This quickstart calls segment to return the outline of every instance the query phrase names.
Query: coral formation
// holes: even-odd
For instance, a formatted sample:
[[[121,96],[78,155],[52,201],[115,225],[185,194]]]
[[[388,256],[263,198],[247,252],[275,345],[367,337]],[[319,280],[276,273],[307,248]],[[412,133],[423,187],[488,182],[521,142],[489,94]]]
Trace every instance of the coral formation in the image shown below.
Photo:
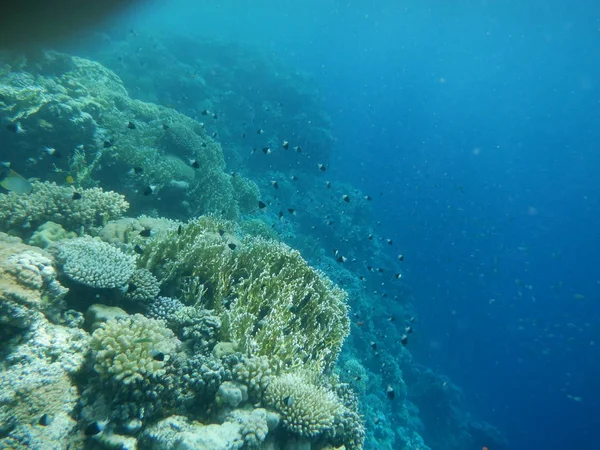
[[[101,377],[127,384],[146,378],[159,377],[165,374],[165,361],[178,349],[178,342],[173,333],[160,322],[137,314],[130,317],[112,319],[100,325],[92,335],[91,347],[94,352],[94,369]],[[157,353],[163,353],[161,358],[156,357]]]
[[[122,195],[112,192],[106,192],[99,188],[84,189],[77,191],[73,188],[60,186],[53,183],[32,182],[33,190],[29,195],[20,195],[13,192],[0,195],[0,231],[21,230],[25,233],[29,230],[34,230],[45,222],[51,221],[65,227],[69,230],[78,230],[82,229],[88,232],[103,226],[110,220],[117,219],[128,209],[129,205]],[[75,191],[79,194],[81,198],[73,199]]]
[[[88,237],[67,240],[60,243],[58,247],[57,258],[62,268],[63,273],[72,281],[94,288],[109,289],[123,287],[128,283],[134,273],[135,267],[135,258],[124,253],[115,247],[96,239],[92,239]]]
[[[127,292],[125,296],[126,299],[134,302],[145,303],[151,302],[153,300],[160,294],[160,284],[154,275],[146,269],[136,269],[128,280],[128,285]]]

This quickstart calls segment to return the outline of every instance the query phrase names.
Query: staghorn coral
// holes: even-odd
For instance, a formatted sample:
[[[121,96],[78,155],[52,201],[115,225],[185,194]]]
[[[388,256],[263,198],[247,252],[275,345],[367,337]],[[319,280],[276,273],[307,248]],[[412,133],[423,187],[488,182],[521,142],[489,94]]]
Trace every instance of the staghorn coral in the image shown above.
[[[345,292],[334,285],[322,272],[312,269],[302,258],[300,253],[280,243],[259,238],[246,238],[232,248],[232,223],[211,217],[201,217],[182,227],[181,233],[174,232],[148,243],[139,263],[152,271],[164,282],[176,282],[186,276],[197,277],[207,291],[202,298],[202,306],[213,311],[221,320],[221,340],[235,342],[244,354],[269,356],[274,368],[310,365],[318,371],[327,370],[333,365],[349,330]]]
[[[51,221],[63,226],[70,230],[78,230],[82,228],[88,232],[102,226],[110,220],[118,218],[128,209],[129,205],[122,195],[112,192],[105,192],[99,188],[84,189],[77,191],[81,195],[81,199],[73,200],[74,188],[59,186],[53,183],[41,182],[32,182],[33,189],[30,195],[19,195],[12,192],[0,196],[0,230],[14,229],[33,230],[45,222]]]
[[[179,342],[171,331],[161,322],[137,314],[130,317],[112,319],[100,325],[92,335],[91,346],[93,351],[94,369],[103,378],[107,378],[123,384],[128,384],[144,379],[160,377],[165,374],[165,362],[178,348]],[[165,359],[155,358],[154,352],[162,352]]]
[[[127,284],[135,271],[135,258],[104,242],[87,237],[62,241],[58,247],[57,258],[61,265],[63,273],[71,280],[90,287],[108,289],[121,287]]]

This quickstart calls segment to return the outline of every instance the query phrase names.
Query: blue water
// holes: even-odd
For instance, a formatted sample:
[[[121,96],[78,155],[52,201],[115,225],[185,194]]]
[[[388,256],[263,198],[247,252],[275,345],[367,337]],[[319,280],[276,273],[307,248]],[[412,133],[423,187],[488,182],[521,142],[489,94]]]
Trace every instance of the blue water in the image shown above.
[[[164,29],[221,38],[264,49],[296,68],[312,73],[322,92],[337,141],[331,167],[336,179],[350,182],[371,195],[380,234],[393,238],[395,246],[388,251],[405,253],[405,279],[412,289],[420,322],[410,348],[415,359],[450,378],[463,389],[469,411],[503,430],[515,450],[535,449],[600,448],[594,432],[600,425],[600,330],[600,230],[599,224],[600,174],[600,5],[591,1],[396,1],[246,1],[211,2],[174,1],[165,6],[152,3],[116,24],[116,28]]]

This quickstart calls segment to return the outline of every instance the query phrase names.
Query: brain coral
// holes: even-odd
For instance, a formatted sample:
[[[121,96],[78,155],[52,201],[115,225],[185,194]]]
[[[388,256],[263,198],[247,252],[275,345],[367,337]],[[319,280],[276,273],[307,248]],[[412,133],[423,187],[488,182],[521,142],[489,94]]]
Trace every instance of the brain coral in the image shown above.
[[[162,322],[137,314],[129,317],[112,319],[102,324],[92,335],[91,347],[94,351],[94,368],[101,377],[118,381],[127,384],[149,378],[161,376],[165,374],[164,366],[170,355],[176,352],[180,343],[169,329]],[[161,352],[164,358],[156,358],[157,352]]]
[[[107,243],[87,237],[61,241],[58,247],[57,259],[62,266],[63,273],[70,279],[78,283],[94,288],[116,288],[126,285],[134,273],[135,267],[135,257],[126,254]]]

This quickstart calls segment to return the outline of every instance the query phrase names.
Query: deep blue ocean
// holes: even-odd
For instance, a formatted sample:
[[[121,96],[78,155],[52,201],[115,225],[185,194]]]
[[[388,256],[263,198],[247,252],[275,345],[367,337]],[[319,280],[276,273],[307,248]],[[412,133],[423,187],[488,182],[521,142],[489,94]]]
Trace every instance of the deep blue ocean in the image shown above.
[[[399,251],[405,256],[403,278],[410,289],[418,319],[409,349],[416,361],[447,377],[463,391],[466,410],[499,428],[508,438],[510,450],[553,449],[600,449],[597,436],[600,420],[600,51],[600,4],[589,0],[570,2],[554,0],[355,1],[184,1],[140,3],[129,14],[106,25],[116,34],[142,29],[218,38],[260,49],[285,62],[291,69],[312,73],[332,122],[335,144],[328,175],[332,180],[350,183],[371,196],[377,232],[395,242],[385,249],[393,259]],[[85,53],[86,41],[66,47]],[[385,297],[377,307],[387,308]]]

